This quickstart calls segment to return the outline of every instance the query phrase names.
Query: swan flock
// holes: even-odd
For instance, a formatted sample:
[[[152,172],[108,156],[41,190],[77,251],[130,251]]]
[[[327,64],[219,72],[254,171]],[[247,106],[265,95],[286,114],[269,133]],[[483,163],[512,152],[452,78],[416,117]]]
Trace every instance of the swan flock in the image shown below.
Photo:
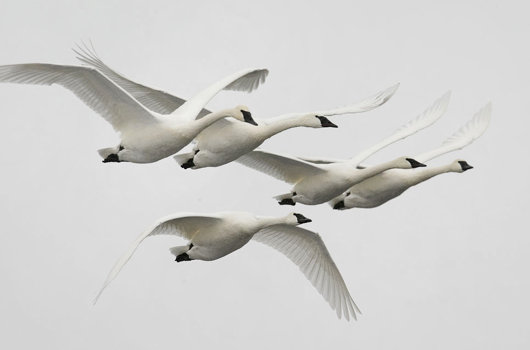
[[[491,103],[487,104],[438,147],[415,155],[408,154],[376,164],[366,162],[373,154],[434,124],[443,116],[449,106],[450,92],[445,93],[418,115],[378,142],[347,159],[306,155],[292,155],[265,151],[259,147],[275,135],[291,128],[337,128],[336,121],[327,118],[335,116],[358,114],[383,106],[395,93],[400,85],[395,84],[372,95],[341,107],[305,112],[289,113],[261,119],[248,106],[240,105],[214,111],[207,110],[207,104],[222,90],[252,92],[264,83],[269,73],[267,69],[255,68],[245,69],[221,78],[187,100],[133,81],[113,70],[100,59],[93,48],[85,45],[73,49],[82,66],[39,63],[0,65],[0,82],[45,85],[57,84],[71,91],[90,108],[105,119],[120,136],[116,145],[98,150],[103,163],[152,163],[170,157],[187,173],[204,167],[217,167],[234,161],[292,185],[290,191],[273,197],[281,205],[316,205],[328,203],[331,209],[375,208],[401,195],[408,189],[436,176],[447,173],[462,173],[474,168],[465,160],[459,158],[443,165],[426,166],[433,159],[468,146],[481,136],[489,126],[491,115]],[[262,216],[244,212],[222,212],[215,213],[176,213],[160,219],[142,233],[113,267],[96,297],[95,302],[128,261],[145,238],[163,234],[177,236],[185,243],[168,249],[177,263],[197,260],[214,261],[241,248],[251,241],[260,242],[280,252],[295,264],[341,319],[356,319],[360,312],[322,238],[317,232],[299,226],[313,222],[302,214],[292,213],[278,217]]]

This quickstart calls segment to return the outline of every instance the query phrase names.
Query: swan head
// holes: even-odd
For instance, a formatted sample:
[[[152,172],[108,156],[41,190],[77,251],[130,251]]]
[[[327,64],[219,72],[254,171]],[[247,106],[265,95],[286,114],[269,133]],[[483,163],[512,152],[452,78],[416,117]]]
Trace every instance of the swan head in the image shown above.
[[[252,115],[247,106],[241,105],[239,105],[235,107],[235,109],[234,114],[231,116],[243,122],[244,122],[257,126],[258,124],[253,120]]]
[[[306,223],[312,222],[312,220],[308,218],[301,214],[297,213],[290,213],[287,217],[287,224],[295,226]]]
[[[318,127],[331,127],[335,128],[339,127],[330,121],[330,120],[323,116],[319,116],[318,115],[314,116],[316,117],[318,124],[317,128]]]
[[[398,158],[397,161],[398,165],[396,168],[410,169],[415,168],[422,167],[426,167],[426,165],[415,160],[415,159],[408,157],[404,157],[402,158]]]
[[[473,169],[473,167],[464,160],[455,160],[451,165],[451,170],[453,170],[455,172],[461,173],[471,169]]]

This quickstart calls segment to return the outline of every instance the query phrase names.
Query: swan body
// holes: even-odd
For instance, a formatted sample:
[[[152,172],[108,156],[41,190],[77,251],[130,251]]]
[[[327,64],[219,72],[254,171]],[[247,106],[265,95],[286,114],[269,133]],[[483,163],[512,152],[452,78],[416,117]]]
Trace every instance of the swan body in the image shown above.
[[[346,191],[351,186],[379,173],[392,168],[408,169],[425,166],[411,158],[402,157],[392,161],[383,163],[370,169],[358,169],[358,165],[375,152],[432,124],[442,116],[447,108],[450,96],[449,91],[434,102],[431,106],[418,116],[405,124],[392,134],[373,146],[366,149],[351,159],[339,160],[293,157],[258,150],[249,152],[236,160],[242,164],[294,185],[291,192],[275,197],[281,205],[293,205],[297,202],[309,205],[320,204],[330,200]]]
[[[233,161],[258,147],[266,140],[276,134],[291,128],[300,127],[320,128],[337,126],[328,120],[327,116],[368,111],[385,103],[396,91],[398,84],[374,95],[358,103],[335,109],[302,113],[292,113],[266,119],[256,119],[257,126],[240,123],[227,119],[218,121],[202,131],[195,139],[195,144],[192,152],[177,155],[173,158],[183,167],[194,169],[219,166]]]
[[[294,205],[298,202],[307,205],[316,205],[328,201],[344,192],[347,188],[361,181],[378,173],[392,168],[409,169],[426,166],[410,158],[403,157],[366,169],[358,169],[355,162],[344,162],[329,164],[315,164],[293,157],[257,150],[240,157],[237,161],[247,166],[294,185],[291,192],[275,197],[281,205]]]
[[[409,188],[425,181],[435,176],[451,172],[460,173],[473,168],[466,162],[462,160],[455,160],[449,164],[410,171],[404,171],[397,169],[391,169],[369,178],[351,187],[344,193],[329,202],[330,206],[335,209],[342,210],[353,208],[373,208],[379,206],[400,195]],[[481,136],[485,132],[489,125],[491,117],[491,105],[488,104],[475,114],[472,119],[465,124],[439,147],[428,152],[418,155],[414,158],[422,162],[426,162],[436,157],[465,147]]]
[[[264,217],[242,212],[223,212],[211,215],[195,214],[176,214],[158,220],[154,225],[139,236],[129,249],[118,261],[110,272],[102,288],[96,297],[95,303],[102,292],[117,275],[134,253],[142,241],[149,236],[164,234],[174,235],[189,240],[186,245],[170,248],[170,252],[175,256],[177,262],[197,260],[213,261],[220,258],[242,247],[252,239],[270,246],[276,249],[285,255],[298,266],[319,292],[336,312],[339,319],[343,316],[349,320],[350,316],[354,318],[359,311],[352,299],[338,269],[333,261],[322,240],[317,233],[296,226],[312,221],[299,214],[292,213],[284,217]]]
[[[473,167],[463,160],[456,160],[448,164],[423,169],[419,169],[408,172],[397,169],[391,169],[369,178],[355,185],[342,195],[328,203],[335,209],[342,210],[356,207],[361,208],[373,208],[379,206],[400,195],[409,188],[440,174],[452,172],[457,173],[461,173],[473,168]]]
[[[172,155],[188,144],[199,132],[219,119],[230,117],[243,121],[253,122],[246,107],[239,107],[208,114],[200,119],[196,119],[206,104],[222,89],[252,91],[264,80],[269,71],[262,69],[247,69],[228,76],[211,85],[181,105],[168,116],[163,116],[146,108],[131,95],[99,71],[88,67],[45,64],[20,64],[0,66],[0,82],[47,85],[58,84],[70,90],[91,108],[109,122],[122,138],[118,146],[103,149],[98,152],[104,157],[104,162],[122,162],[151,163]]]
[[[278,133],[294,127],[309,127],[313,128],[332,127],[337,126],[324,117],[335,115],[365,112],[380,106],[390,99],[397,89],[399,84],[393,86],[355,104],[330,110],[318,111],[303,113],[291,113],[272,118],[262,119],[256,119],[257,123],[253,125],[235,122],[229,119],[219,120],[202,131],[195,139],[195,144],[192,152],[175,155],[175,160],[184,168],[198,169],[198,168],[219,166],[232,161],[260,146],[267,139]],[[115,83],[132,95],[147,108],[161,114],[171,114],[187,101],[161,90],[153,89],[135,82],[118,73],[105,64],[94,51],[87,48],[77,55],[82,62],[99,70]],[[198,117],[202,117],[210,112],[203,108]],[[430,119],[424,117],[423,122],[430,123]],[[436,114],[432,113],[434,123]]]

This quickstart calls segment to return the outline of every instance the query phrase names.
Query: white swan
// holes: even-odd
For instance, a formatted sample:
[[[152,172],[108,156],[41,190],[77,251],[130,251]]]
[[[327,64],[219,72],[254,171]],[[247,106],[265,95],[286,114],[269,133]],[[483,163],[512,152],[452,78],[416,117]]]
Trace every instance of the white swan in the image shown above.
[[[295,127],[305,127],[320,128],[337,126],[324,117],[333,115],[366,112],[380,106],[390,99],[400,85],[397,84],[355,104],[330,110],[301,113],[291,113],[272,118],[254,120],[258,123],[256,127],[243,123],[234,122],[229,119],[220,120],[202,131],[195,139],[195,145],[191,152],[177,155],[173,158],[184,168],[190,168],[194,169],[219,166],[230,162],[258,147],[267,139],[280,132]],[[78,58],[83,62],[99,70],[141,102],[146,107],[159,113],[165,114],[170,113],[187,101],[163,91],[150,88],[130,80],[119,74],[106,65],[97,55],[94,49],[87,48],[78,53]],[[208,110],[203,109],[200,116],[207,114]]]
[[[295,263],[314,286],[336,312],[338,317],[344,316],[349,320],[350,316],[356,319],[356,312],[360,312],[354,302],[338,269],[332,259],[320,236],[317,233],[295,226],[312,221],[302,215],[293,213],[283,217],[264,217],[242,212],[224,212],[211,215],[195,214],[177,214],[169,216],[157,221],[154,225],[139,236],[129,249],[118,261],[112,269],[94,302],[98,299],[103,291],[116,276],[134,253],[139,245],[146,237],[163,234],[175,235],[189,240],[186,245],[170,248],[170,252],[176,257],[176,262],[195,260],[202,260],[209,261],[218,259],[242,247],[252,239],[270,246],[278,250]]]
[[[403,126],[390,136],[373,146],[363,151],[356,156],[348,160],[330,161],[331,160],[304,159],[261,151],[253,151],[240,157],[237,161],[245,165],[294,185],[290,193],[285,194],[275,197],[281,205],[293,205],[297,202],[310,205],[316,205],[330,200],[344,192],[351,186],[388,169],[396,168],[407,169],[425,166],[411,158],[401,158],[366,169],[357,169],[358,164],[377,151],[390,144],[406,137],[434,123],[445,112],[451,93],[446,93],[429,108],[420,115]]]
[[[241,106],[209,114],[199,119],[195,119],[207,102],[223,89],[233,90],[252,91],[266,78],[268,71],[264,69],[247,69],[228,76],[205,89],[182,105],[169,116],[162,116],[147,109],[132,96],[95,69],[86,67],[43,64],[21,64],[0,66],[0,82],[35,84],[46,85],[58,84],[70,90],[91,108],[105,118],[122,137],[119,146],[98,150],[105,162],[119,162],[123,161],[141,163],[155,162],[177,152],[193,140],[200,131],[221,118],[229,117],[255,124],[247,107]]]
[[[173,157],[181,167],[195,169],[219,166],[233,161],[258,147],[266,140],[276,134],[291,128],[302,127],[320,128],[337,126],[327,119],[326,116],[364,112],[375,108],[386,102],[398,88],[399,83],[372,96],[358,103],[335,109],[301,113],[291,113],[267,119],[255,119],[257,126],[251,126],[225,119],[215,123],[205,129],[195,138],[193,150],[189,153],[179,154]]]
[[[360,208],[373,208],[379,206],[400,195],[409,188],[438,175],[450,172],[460,173],[473,168],[473,167],[463,160],[455,160],[449,164],[410,171],[402,171],[398,169],[391,169],[367,179],[362,182],[355,185],[339,196],[328,203],[335,209],[343,210],[357,207]],[[464,125],[450,137],[443,142],[441,146],[428,152],[416,156],[414,159],[422,162],[426,162],[434,158],[449,152],[464,148],[478,138],[485,132],[489,125],[491,117],[491,104],[488,104],[475,114],[473,118]]]

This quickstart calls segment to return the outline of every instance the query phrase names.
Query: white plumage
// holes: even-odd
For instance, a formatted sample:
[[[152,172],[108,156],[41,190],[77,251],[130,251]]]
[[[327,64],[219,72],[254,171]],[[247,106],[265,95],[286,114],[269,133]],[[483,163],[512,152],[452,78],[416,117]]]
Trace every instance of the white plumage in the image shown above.
[[[354,319],[359,311],[350,295],[343,279],[320,236],[316,233],[296,226],[311,221],[300,214],[290,214],[284,217],[263,217],[243,212],[225,212],[210,215],[196,214],[175,214],[159,220],[150,228],[139,236],[124,255],[120,258],[110,272],[102,288],[96,297],[95,303],[100,296],[102,292],[115,277],[130,258],[144,239],[150,236],[164,234],[179,236],[189,241],[186,245],[170,248],[171,253],[175,255],[177,261],[200,260],[210,261],[218,259],[240,248],[253,239],[277,249],[295,263],[318,291],[336,312],[340,319],[343,315],[348,321],[351,315]]]
[[[343,210],[356,207],[363,208],[373,208],[379,206],[400,195],[409,188],[440,174],[451,172],[461,173],[472,168],[467,162],[460,160],[455,160],[449,164],[410,171],[404,171],[397,169],[391,169],[367,179],[349,188],[346,192],[330,201],[329,204],[335,209]],[[452,135],[443,142],[441,146],[430,151],[418,155],[413,158],[421,162],[426,162],[436,157],[465,147],[481,136],[485,132],[489,125],[491,117],[491,104],[488,104],[480,110],[464,125]]]
[[[248,153],[239,158],[238,162],[286,182],[294,185],[291,192],[274,197],[281,203],[293,205],[297,202],[310,205],[314,205],[326,202],[339,195],[355,184],[386,170],[394,168],[408,169],[424,166],[413,159],[403,157],[365,169],[358,169],[359,164],[375,152],[432,124],[442,116],[447,107],[450,95],[449,91],[440,98],[431,106],[421,114],[401,127],[395,132],[375,145],[361,152],[353,158],[345,160],[294,157],[257,150]]]
[[[120,145],[98,151],[104,160],[113,162],[126,161],[140,163],[150,163],[167,157],[177,152],[189,143],[200,131],[221,118],[232,117],[242,121],[253,122],[246,107],[240,106],[209,114],[199,119],[195,119],[206,104],[220,91],[224,89],[251,91],[264,81],[269,71],[262,69],[247,69],[228,76],[211,85],[183,104],[168,116],[163,116],[146,108],[126,91],[97,70],[88,67],[70,66],[37,63],[35,64],[21,64],[0,66],[0,82],[47,85],[58,84],[70,90],[96,112],[106,119],[121,136]]]

